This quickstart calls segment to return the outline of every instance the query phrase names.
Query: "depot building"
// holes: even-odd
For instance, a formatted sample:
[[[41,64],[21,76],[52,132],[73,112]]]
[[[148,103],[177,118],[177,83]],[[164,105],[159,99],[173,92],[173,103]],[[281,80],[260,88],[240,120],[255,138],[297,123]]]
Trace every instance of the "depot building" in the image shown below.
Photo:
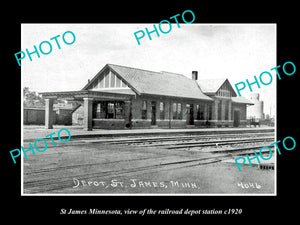
[[[40,93],[45,99],[45,122],[46,128],[51,129],[53,126],[53,103],[55,99],[64,99],[70,102],[76,102],[78,106],[74,109],[73,114],[82,114],[83,122],[83,128],[86,130],[91,130],[95,128],[104,129],[152,128],[185,128],[200,127],[234,127],[245,126],[246,122],[246,107],[253,103],[243,97],[238,97],[232,87],[228,79],[198,79],[198,71],[191,71],[191,79],[181,74],[166,72],[157,72],[111,64],[106,64],[81,90],[75,91],[46,92]]]

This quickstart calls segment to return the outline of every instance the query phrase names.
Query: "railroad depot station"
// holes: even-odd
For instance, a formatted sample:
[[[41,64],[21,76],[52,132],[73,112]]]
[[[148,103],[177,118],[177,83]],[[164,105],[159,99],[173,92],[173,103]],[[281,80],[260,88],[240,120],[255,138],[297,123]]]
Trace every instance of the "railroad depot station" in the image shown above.
[[[157,72],[111,64],[106,64],[81,90],[75,91],[47,92],[40,93],[46,101],[45,108],[45,126],[49,129],[53,128],[54,118],[53,104],[56,99],[63,99],[74,104],[74,108],[72,111],[72,122],[81,118],[84,130],[92,130],[93,128],[104,129],[156,128],[171,128],[234,127],[245,126],[247,121],[246,118],[247,106],[254,104],[243,97],[238,98],[228,79],[198,79],[198,71],[192,71],[192,79],[180,74],[168,72]]]

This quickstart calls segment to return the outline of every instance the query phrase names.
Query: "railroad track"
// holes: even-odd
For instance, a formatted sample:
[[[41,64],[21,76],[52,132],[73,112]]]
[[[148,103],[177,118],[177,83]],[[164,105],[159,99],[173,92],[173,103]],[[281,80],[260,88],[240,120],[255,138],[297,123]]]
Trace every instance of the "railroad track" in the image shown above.
[[[223,160],[234,157],[232,154],[224,154],[220,155],[216,155],[208,157],[202,158],[191,159],[174,161],[162,163],[157,163],[152,165],[136,167],[132,168],[106,171],[99,173],[100,172],[78,174],[75,176],[67,176],[56,178],[39,179],[31,181],[24,182],[24,187],[25,193],[32,193],[30,194],[39,193],[47,193],[64,189],[72,188],[74,184],[72,180],[75,177],[81,180],[98,180],[98,181],[107,179],[111,180],[115,178],[127,176],[131,176],[142,173],[150,173],[158,171],[174,170],[179,169],[204,165],[221,162]],[[234,152],[238,152],[239,156],[241,150],[245,151],[249,151],[258,148],[258,146],[240,149],[234,149],[230,150],[230,153]]]
[[[125,137],[127,138],[107,139],[94,139],[96,140],[83,139],[79,140],[85,143],[100,143],[119,144],[133,144],[146,143],[153,142],[151,143],[158,142],[181,141],[196,140],[200,140],[207,139],[216,138],[216,135],[185,135],[183,136],[177,135],[173,136],[153,137],[139,137],[131,138]],[[262,135],[261,133],[244,133],[242,134],[218,134],[217,137],[219,138],[242,137]],[[265,132],[264,135],[270,135],[275,134],[272,132]]]
[[[181,135],[157,137],[129,137],[124,138],[98,139],[84,139],[78,138],[71,140],[67,143],[56,143],[55,148],[62,146],[74,146],[90,144],[95,144],[124,145],[137,145],[158,147],[171,146],[170,149],[174,148],[184,148],[184,144],[187,147],[208,146],[212,146],[216,144],[222,145],[231,144],[234,142],[238,143],[251,143],[251,137],[253,141],[257,140],[258,141],[264,139],[269,140],[273,137],[274,139],[274,132],[255,133],[251,132],[252,133],[232,134],[228,134],[208,135]],[[36,145],[43,147],[43,143],[40,142]],[[49,145],[48,148],[52,148],[55,146]],[[24,146],[29,146],[25,141]],[[235,138],[233,139],[228,139],[229,138]],[[179,146],[182,145],[182,147]],[[271,138],[267,139],[266,138]]]
[[[171,144],[166,144],[150,145],[153,146],[168,146],[167,149],[175,149],[184,148],[199,147],[218,146],[224,145],[239,144],[251,143],[267,141],[274,141],[274,137],[265,137],[263,138],[252,138],[240,139],[220,140],[208,141],[204,141],[184,143],[176,143],[169,145]]]
[[[165,162],[159,162],[159,157],[157,157],[156,163],[151,165],[142,166],[130,168],[124,168],[116,170],[110,170],[102,172],[87,173],[83,173],[70,176],[66,176],[54,178],[38,179],[24,182],[24,190],[26,190],[26,193],[47,193],[73,187],[72,180],[74,177],[79,178],[82,180],[94,180],[113,179],[122,176],[131,176],[142,173],[149,173],[159,171],[173,170],[204,165],[221,162],[223,160],[234,157],[234,155],[242,155],[248,153],[253,153],[253,150],[256,150],[264,146],[255,146],[249,147],[232,149],[225,151],[216,151],[213,153],[223,153],[221,154],[214,154],[208,157],[196,158],[194,159],[176,160]],[[31,175],[34,173],[47,173],[52,172],[55,170],[59,170],[70,169],[70,166],[63,168],[58,167],[56,168],[52,168],[44,169],[41,171],[28,171],[25,175]],[[81,167],[87,167],[92,165],[88,164],[86,165],[81,165]],[[263,151],[262,154],[267,153],[267,151]],[[78,168],[78,165],[74,165],[75,168]],[[147,160],[146,158],[138,160]]]
[[[72,184],[72,180],[74,177],[79,178],[82,180],[95,179],[99,180],[100,179],[108,179],[106,178],[112,179],[121,176],[129,176],[141,173],[142,172],[150,173],[155,171],[172,170],[189,167],[198,166],[219,162],[226,158],[231,157],[231,155],[221,156],[207,157],[205,158],[191,159],[161,163],[157,163],[152,165],[138,167],[126,169],[114,170],[102,172],[80,174],[75,176],[68,176],[56,178],[45,179],[41,179],[30,181],[24,182],[24,188],[27,192],[32,193],[39,193],[53,191],[73,187],[69,185]]]
[[[49,193],[65,189],[72,188],[72,179],[75,177],[83,180],[92,179],[113,179],[119,177],[136,175],[136,174],[157,172],[167,170],[172,170],[217,163],[229,158],[233,159],[237,155],[253,154],[253,150],[258,150],[263,147],[270,145],[263,142],[271,143],[275,138],[273,132],[266,132],[266,133],[218,134],[216,139],[216,135],[184,135],[157,137],[120,138],[116,139],[95,139],[97,140],[76,139],[67,144],[67,146],[84,145],[91,144],[93,145],[104,144],[102,150],[109,152],[105,146],[123,144],[124,149],[118,150],[121,152],[126,151],[131,152],[143,150],[148,148],[140,149],[139,145],[146,147],[157,147],[156,153],[160,153],[162,155],[151,156],[146,155],[140,158],[133,157],[128,159],[114,160],[103,162],[96,161],[88,163],[70,163],[69,165],[55,166],[33,170],[26,168],[23,174],[27,177],[23,182],[24,193]],[[83,152],[86,150],[76,149],[69,153],[67,149],[60,153],[57,148],[57,152],[53,152],[50,154],[69,154],[75,157],[78,152]],[[192,154],[183,154],[183,158],[179,156],[175,157],[178,152],[186,153],[189,148],[200,148],[200,153]],[[220,146],[246,144],[248,143],[256,143],[256,146],[238,146],[227,148],[217,148]],[[202,154],[201,147],[209,147],[214,145],[208,153],[213,154]],[[101,171],[101,166],[105,169],[104,164],[113,165],[106,171]],[[97,151],[99,155],[99,147],[93,147],[93,151]],[[78,172],[73,172],[68,175],[68,171],[78,170]],[[134,147],[126,147],[126,145],[137,145]],[[268,150],[263,150],[263,154],[268,153]],[[154,151],[149,148],[149,154]],[[62,147],[58,145],[56,148]],[[43,153],[45,157],[47,153]]]

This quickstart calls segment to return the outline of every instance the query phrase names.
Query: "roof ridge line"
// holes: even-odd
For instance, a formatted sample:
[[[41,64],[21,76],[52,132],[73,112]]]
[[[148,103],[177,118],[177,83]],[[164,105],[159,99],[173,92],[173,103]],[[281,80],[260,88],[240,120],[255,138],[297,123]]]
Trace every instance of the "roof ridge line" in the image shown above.
[[[118,66],[126,68],[139,70],[144,71],[155,73],[160,74],[166,73],[170,73],[175,75],[179,75],[185,77],[189,78],[183,74],[173,72],[165,71],[157,71],[142,69],[134,67],[125,66],[121,65],[108,63],[107,65]]]
[[[159,71],[162,73],[170,73],[176,75],[184,76],[184,77],[188,78],[188,77],[183,74],[173,72],[165,71]],[[190,79],[191,78],[189,78],[189,79]]]
[[[226,80],[228,78],[215,78],[201,79],[201,78],[197,80]]]
[[[150,70],[142,69],[139,68],[126,66],[114,64],[109,63],[106,65],[118,66],[127,68],[132,69],[140,70],[156,73],[161,74],[161,72],[154,71]]]

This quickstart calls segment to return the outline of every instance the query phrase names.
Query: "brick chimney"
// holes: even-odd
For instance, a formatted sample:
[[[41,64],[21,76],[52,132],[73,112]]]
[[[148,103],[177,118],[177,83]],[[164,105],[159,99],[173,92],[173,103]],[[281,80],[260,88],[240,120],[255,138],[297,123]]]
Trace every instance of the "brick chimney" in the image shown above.
[[[198,71],[192,71],[192,79],[194,80],[198,80]]]

